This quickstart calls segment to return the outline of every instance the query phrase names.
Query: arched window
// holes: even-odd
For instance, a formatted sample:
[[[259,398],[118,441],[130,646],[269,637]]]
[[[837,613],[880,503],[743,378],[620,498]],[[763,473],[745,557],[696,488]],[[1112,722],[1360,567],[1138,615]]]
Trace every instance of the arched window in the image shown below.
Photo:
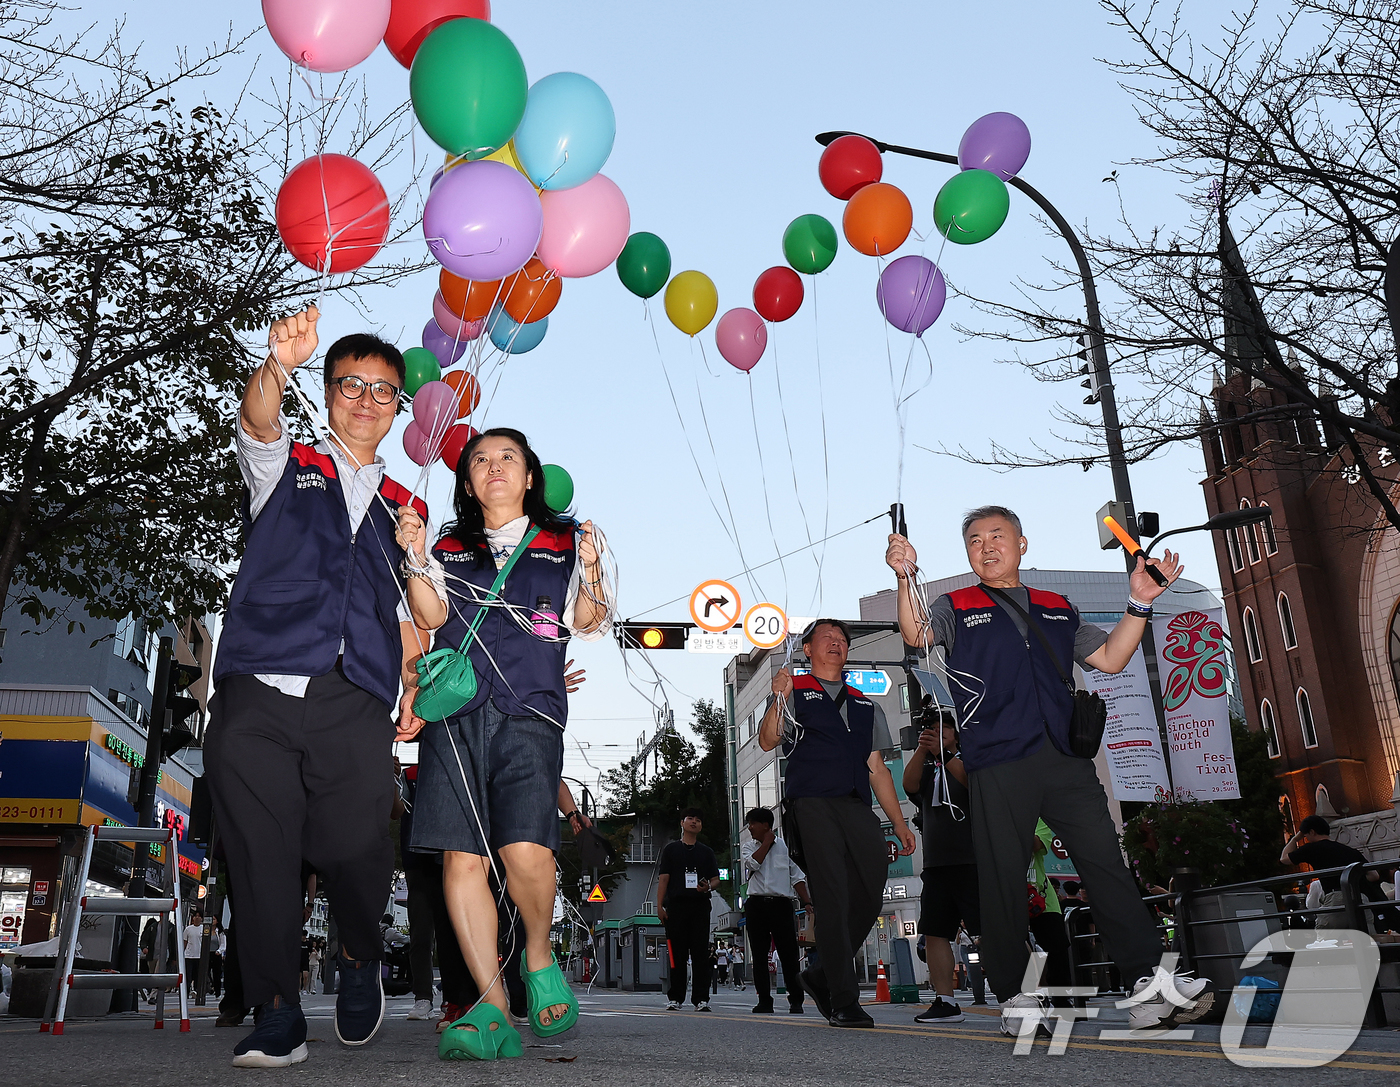
[[[1253,608],[1245,607],[1243,614],[1244,637],[1250,662],[1257,663],[1263,659],[1260,638]]]
[[[1392,678],[1397,691],[1400,691],[1400,606],[1393,613],[1389,629],[1389,660]]]
[[[1272,704],[1265,698],[1261,703],[1260,710],[1261,727],[1266,739],[1268,755],[1270,759],[1280,757],[1281,751],[1277,734],[1277,729]]]
[[[1318,746],[1318,741],[1309,696],[1304,688],[1298,687],[1296,698],[1300,722],[1305,747],[1310,748]]]
[[[1281,591],[1278,595],[1277,605],[1285,648],[1291,650],[1297,648],[1298,643],[1289,601],[1287,594]]]
[[[1254,525],[1248,525],[1241,528],[1244,534],[1246,551],[1251,565],[1258,563],[1262,557],[1258,534]],[[1251,507],[1250,499],[1246,498],[1241,500],[1240,505],[1242,509]]]
[[[1239,538],[1239,529],[1230,529],[1224,533],[1232,571],[1237,572],[1241,571],[1244,567]]]
[[[1271,556],[1277,553],[1278,549],[1276,534],[1272,517],[1262,523],[1261,526],[1264,539],[1264,549],[1266,554]],[[1261,501],[1260,506],[1268,507],[1268,503]]]

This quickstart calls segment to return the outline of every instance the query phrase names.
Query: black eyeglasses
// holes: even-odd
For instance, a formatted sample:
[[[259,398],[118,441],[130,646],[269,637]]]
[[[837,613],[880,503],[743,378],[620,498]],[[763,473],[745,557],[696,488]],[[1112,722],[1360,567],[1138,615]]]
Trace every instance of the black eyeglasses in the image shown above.
[[[368,387],[374,400],[381,405],[387,405],[394,402],[402,390],[387,381],[376,381],[370,384],[355,376],[345,376],[328,382],[339,387],[341,394],[346,398],[352,400],[360,399]]]

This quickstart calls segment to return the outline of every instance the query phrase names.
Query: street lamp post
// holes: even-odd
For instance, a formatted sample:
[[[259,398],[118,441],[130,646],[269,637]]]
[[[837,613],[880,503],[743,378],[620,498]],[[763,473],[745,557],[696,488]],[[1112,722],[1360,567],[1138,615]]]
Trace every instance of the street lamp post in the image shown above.
[[[1107,355],[1095,282],[1084,248],[1068,222],[1044,195],[1020,177],[1013,177],[1007,183],[1029,197],[1055,225],[1071,249],[1080,275],[1085,301],[1089,351],[1099,396],[1115,500],[1120,503],[1130,526],[1136,531],[1137,522],[1113,383]],[[1169,743],[1165,723],[1154,633],[1149,621],[1144,632],[1142,643],[1151,694],[1170,784]],[[885,143],[864,135],[881,151],[935,161],[957,166],[959,160],[953,155]],[[817,134],[816,141],[825,147],[840,136],[856,133],[835,131]],[[1130,555],[1125,557],[1127,570],[1132,572],[1137,559]]]

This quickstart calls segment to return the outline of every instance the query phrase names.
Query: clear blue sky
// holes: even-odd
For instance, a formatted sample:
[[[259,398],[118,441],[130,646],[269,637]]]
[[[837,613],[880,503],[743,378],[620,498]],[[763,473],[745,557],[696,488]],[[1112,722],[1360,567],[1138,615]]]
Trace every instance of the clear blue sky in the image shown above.
[[[717,282],[721,310],[748,304],[755,275],[781,260],[781,232],[798,213],[819,212],[839,225],[842,208],[817,182],[817,131],[852,128],[891,142],[953,152],[967,123],[994,109],[1018,113],[1030,126],[1035,146],[1023,173],[1077,225],[1109,232],[1118,213],[1117,194],[1101,180],[1118,164],[1153,150],[1128,98],[1098,58],[1123,56],[1132,46],[1094,4],[953,5],[910,2],[859,7],[824,2],[656,4],[497,0],[492,18],[520,48],[531,82],[555,70],[576,70],[599,82],[618,116],[616,148],[604,169],[630,199],[633,230],[651,230],[668,241],[676,270],[696,267]],[[701,334],[714,376],[653,300],[661,347],[712,489],[718,464],[751,565],[807,542],[793,487],[800,488],[815,538],[878,514],[895,498],[897,446],[886,352],[902,369],[909,337],[885,330],[874,301],[875,261],[844,248],[795,318],[779,328],[750,379],[724,365],[714,348],[713,326]],[[621,613],[634,615],[744,566],[708,504],[680,433],[641,306],[609,269],[588,280],[568,280],[543,346],[509,362],[488,421],[525,430],[545,460],[566,465],[576,480],[578,511],[604,528],[621,564]],[[1118,569],[1118,554],[1098,551],[1093,512],[1112,495],[1108,469],[1040,469],[1001,474],[921,452],[915,446],[1057,445],[1050,431],[1053,403],[1079,404],[1079,385],[1044,386],[998,358],[999,344],[954,333],[952,324],[985,322],[953,293],[939,323],[925,335],[935,376],[910,405],[903,486],[911,533],[928,576],[946,576],[966,568],[957,528],[963,509],[987,502],[1005,503],[1021,513],[1031,542],[1027,566]],[[796,614],[856,615],[858,597],[893,584],[882,558],[887,521],[835,539],[827,549],[820,606],[812,605],[816,566],[806,554],[771,567],[759,573],[761,592]],[[1032,218],[1029,202],[1013,192],[1011,216],[997,237],[977,247],[948,246],[941,262],[953,286],[1011,300],[1021,280],[1042,281],[1068,251]],[[599,769],[615,764],[650,727],[651,706],[627,687],[618,650],[611,641],[577,647],[591,679],[573,701],[571,731]],[[160,71],[175,52],[261,25],[259,4],[205,5],[160,1],[129,10],[126,37],[145,42],[144,63]],[[328,304],[322,326],[329,337],[370,326],[411,347],[429,313],[436,276],[425,274],[392,290],[367,294],[358,313],[343,302]],[[1203,520],[1201,452],[1186,447],[1132,471],[1138,507],[1160,511],[1164,528]],[[687,721],[689,697],[722,698],[722,657],[659,653],[679,722]],[[1179,221],[1186,211],[1167,179],[1147,169],[1120,169],[1124,199],[1138,226]],[[930,232],[932,199],[953,168],[887,156],[884,175],[912,198],[916,231]],[[287,63],[264,30],[205,94],[230,96],[250,68],[285,79]],[[407,74],[381,47],[360,69],[372,108],[386,110],[407,97]],[[1202,536],[1182,542],[1191,578],[1218,585],[1213,553]],[[815,372],[818,346],[824,374],[831,475],[824,472]],[[790,469],[773,373],[776,345],[796,462]],[[450,474],[439,465],[428,488],[435,520],[446,512]],[[400,450],[400,422],[383,449],[399,479],[417,475]],[[766,472],[760,474],[747,386],[751,382]],[[566,772],[594,777],[571,741]],[[699,425],[698,380],[716,453]],[[650,617],[683,619],[685,604],[673,604]],[[383,179],[391,191],[407,183],[406,168]],[[751,602],[760,590],[744,578],[739,588]],[[74,17],[106,19],[101,4]]]

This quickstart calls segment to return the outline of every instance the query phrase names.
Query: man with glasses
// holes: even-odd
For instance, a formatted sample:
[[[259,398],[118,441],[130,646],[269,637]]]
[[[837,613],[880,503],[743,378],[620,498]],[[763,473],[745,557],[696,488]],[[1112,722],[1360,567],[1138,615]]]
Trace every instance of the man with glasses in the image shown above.
[[[396,732],[389,713],[421,648],[399,587],[405,552],[396,539],[397,511],[409,501],[426,521],[426,505],[388,477],[376,449],[393,423],[406,373],[398,349],[369,334],[337,339],[325,356],[325,408],[331,434],[313,447],[291,440],[279,408],[291,373],[315,353],[318,313],[314,307],[272,325],[268,358],[253,374],[242,399],[235,450],[246,487],[243,508],[246,549],[230,597],[214,670],[217,683],[204,753],[240,931],[252,935],[237,945],[246,1003],[256,1008],[254,1031],[235,1046],[235,1067],[280,1067],[306,1060],[306,1026],[298,991],[304,862],[324,876],[340,936],[335,1030],[344,1045],[363,1045],[375,1034],[383,1015],[379,922],[391,883],[394,851],[387,832],[394,791],[391,746]]]

